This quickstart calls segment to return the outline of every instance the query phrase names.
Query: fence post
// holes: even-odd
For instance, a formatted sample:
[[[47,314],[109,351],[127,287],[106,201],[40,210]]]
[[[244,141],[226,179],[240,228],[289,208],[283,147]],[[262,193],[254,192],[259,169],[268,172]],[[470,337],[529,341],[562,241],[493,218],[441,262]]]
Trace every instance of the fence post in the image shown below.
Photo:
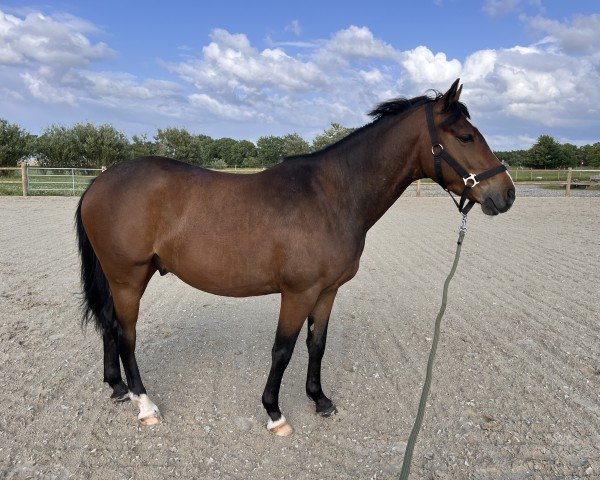
[[[72,179],[72,194],[74,197],[75,193],[75,181],[74,170],[72,167],[71,171]]]
[[[22,185],[22,196],[26,197],[28,194],[27,187],[27,183],[28,179],[27,178],[28,174],[27,169],[27,163],[23,160],[21,164]]]
[[[572,173],[572,169],[570,166],[568,169],[567,176],[567,180],[565,194],[566,197],[570,197],[571,195],[571,189]]]
[[[420,180],[417,180],[416,187],[416,197],[420,197],[421,195],[421,184]]]

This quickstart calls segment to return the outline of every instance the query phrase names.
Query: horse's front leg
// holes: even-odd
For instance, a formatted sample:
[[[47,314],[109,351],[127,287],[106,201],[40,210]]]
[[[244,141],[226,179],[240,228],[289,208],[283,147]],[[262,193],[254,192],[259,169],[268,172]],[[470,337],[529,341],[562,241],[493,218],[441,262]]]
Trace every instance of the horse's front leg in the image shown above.
[[[306,386],[306,394],[316,403],[316,412],[323,416],[328,416],[336,411],[336,407],[332,402],[323,392],[321,384],[321,363],[325,351],[328,325],[331,312],[337,290],[323,292],[320,296],[314,308],[308,318],[308,332],[306,342],[308,350],[309,356]]]
[[[282,301],[278,325],[274,344],[272,350],[272,363],[270,371],[262,398],[262,402],[269,417],[267,429],[276,435],[283,436],[289,435],[294,431],[282,414],[278,403],[280,386],[284,372],[291,358],[298,335],[305,320],[314,307],[318,294],[309,291],[298,294],[282,293]]]

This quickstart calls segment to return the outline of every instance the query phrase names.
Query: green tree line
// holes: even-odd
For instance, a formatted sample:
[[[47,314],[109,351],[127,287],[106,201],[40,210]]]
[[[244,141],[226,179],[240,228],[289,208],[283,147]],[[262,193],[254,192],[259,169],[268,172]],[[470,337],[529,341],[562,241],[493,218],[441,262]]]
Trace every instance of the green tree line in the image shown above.
[[[552,137],[548,135],[541,135],[530,149],[526,150],[501,151],[495,152],[499,159],[512,167],[522,167],[538,169],[549,169],[585,166],[595,168],[600,167],[600,142],[579,147],[575,145],[568,143],[561,144]]]
[[[0,166],[16,166],[22,159],[32,159],[47,167],[71,167],[94,168],[110,165],[141,156],[159,155],[178,159],[195,165],[214,168],[241,167],[267,167],[278,163],[285,157],[307,153],[318,150],[341,139],[354,130],[335,123],[315,138],[311,144],[296,133],[279,136],[262,136],[255,142],[225,138],[212,138],[206,135],[190,133],[186,128],[172,128],[159,129],[151,139],[147,134],[135,135],[130,139],[111,125],[77,124],[69,127],[53,125],[43,130],[39,136],[32,135],[18,125],[0,119]]]
[[[53,125],[43,130],[40,135],[33,135],[18,125],[0,119],[0,166],[16,166],[20,160],[28,158],[35,159],[45,166],[54,167],[79,167],[96,168],[110,165],[141,156],[158,155],[175,158],[195,165],[214,168],[239,167],[267,167],[280,162],[284,157],[317,151],[339,140],[354,130],[334,122],[310,143],[296,133],[279,136],[262,136],[255,142],[225,138],[214,138],[201,134],[193,134],[186,129],[170,127],[158,130],[151,139],[147,134],[135,135],[130,139],[111,125],[77,124],[70,126]],[[549,135],[541,135],[531,149],[495,152],[501,160],[513,167],[542,168],[560,168],[581,166],[600,167],[600,142],[579,147],[568,143],[561,144]]]

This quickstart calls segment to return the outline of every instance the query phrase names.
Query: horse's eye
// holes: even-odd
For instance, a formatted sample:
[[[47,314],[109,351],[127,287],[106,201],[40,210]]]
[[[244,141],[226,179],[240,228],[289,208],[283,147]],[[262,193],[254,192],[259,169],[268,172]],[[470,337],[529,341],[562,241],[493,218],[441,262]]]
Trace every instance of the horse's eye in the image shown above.
[[[464,134],[466,135],[461,135],[457,137],[459,141],[460,141],[463,143],[468,143],[473,142],[474,139],[472,135],[470,134]]]

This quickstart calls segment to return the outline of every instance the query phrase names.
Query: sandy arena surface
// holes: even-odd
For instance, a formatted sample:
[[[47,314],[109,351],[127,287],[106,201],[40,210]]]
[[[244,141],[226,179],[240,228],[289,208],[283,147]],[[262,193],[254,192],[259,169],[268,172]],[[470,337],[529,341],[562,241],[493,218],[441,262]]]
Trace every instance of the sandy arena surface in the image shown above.
[[[92,329],[84,335],[79,326],[78,267],[73,228],[74,198],[0,198],[0,477],[11,479],[158,479],[163,478],[240,479],[397,478],[415,413],[443,283],[453,257],[459,215],[448,198],[402,198],[370,232],[359,273],[338,295],[330,326],[322,383],[340,411],[330,419],[319,418],[304,393],[307,358],[303,332],[282,385],[281,407],[297,431],[289,438],[274,437],[265,430],[266,417],[260,399],[268,371],[279,296],[238,299],[217,297],[192,289],[171,275],[153,279],[144,298],[138,330],[138,360],[148,392],[161,409],[165,421],[156,427],[139,428],[132,404],[111,404],[108,389],[102,382],[102,342]],[[509,213],[491,219],[474,209],[443,327],[431,398],[413,461],[413,479],[553,479],[600,478],[600,198],[520,198]]]

